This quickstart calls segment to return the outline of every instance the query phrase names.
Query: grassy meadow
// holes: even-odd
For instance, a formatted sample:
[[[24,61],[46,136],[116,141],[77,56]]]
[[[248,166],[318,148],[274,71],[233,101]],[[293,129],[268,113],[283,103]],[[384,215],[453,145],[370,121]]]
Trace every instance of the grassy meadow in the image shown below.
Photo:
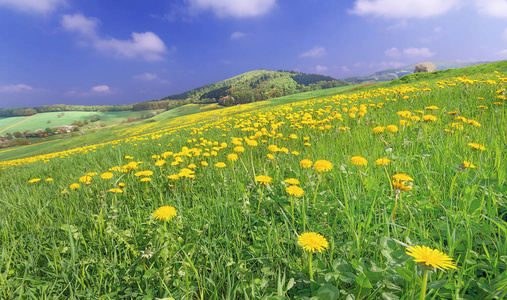
[[[55,112],[39,113],[31,116],[0,118],[0,131],[2,131],[13,133],[17,131],[22,132],[27,130],[34,131],[38,129],[46,130],[44,128],[66,125],[70,125],[76,121],[85,119],[89,120],[93,117],[99,117],[101,120],[90,124],[86,127],[106,126],[120,123],[129,119],[138,119],[146,115],[150,115],[152,111],[121,111],[99,112],[73,111],[66,111],[64,112]]]
[[[155,121],[142,123],[108,132],[109,141],[71,149],[72,138],[65,151],[0,162],[0,246],[0,297],[26,299],[482,299],[503,299],[507,297],[507,113],[506,109],[507,63],[503,62],[479,68],[424,75],[353,90],[320,91],[317,97],[295,95],[277,103],[273,100],[186,115],[156,116]]]

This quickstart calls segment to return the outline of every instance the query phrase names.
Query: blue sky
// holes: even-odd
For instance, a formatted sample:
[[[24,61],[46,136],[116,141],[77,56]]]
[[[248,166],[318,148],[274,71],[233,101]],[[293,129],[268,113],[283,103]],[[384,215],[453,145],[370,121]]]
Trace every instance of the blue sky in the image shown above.
[[[429,60],[448,61],[493,61],[507,59],[507,0],[353,0],[347,1],[325,0],[109,0],[0,0],[0,107],[31,107],[50,104],[82,104],[87,105],[126,104],[160,98],[257,69],[281,69],[329,75],[338,78],[367,74],[381,70]]]

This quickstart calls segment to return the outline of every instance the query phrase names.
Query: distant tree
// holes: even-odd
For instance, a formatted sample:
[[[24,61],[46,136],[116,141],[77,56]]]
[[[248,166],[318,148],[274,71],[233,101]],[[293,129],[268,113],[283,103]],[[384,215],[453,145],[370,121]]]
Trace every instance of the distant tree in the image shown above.
[[[84,125],[88,125],[89,123],[90,122],[86,119],[84,119],[83,122]]]
[[[13,134],[15,138],[19,138],[23,137],[23,133],[22,133],[18,131],[14,132]]]

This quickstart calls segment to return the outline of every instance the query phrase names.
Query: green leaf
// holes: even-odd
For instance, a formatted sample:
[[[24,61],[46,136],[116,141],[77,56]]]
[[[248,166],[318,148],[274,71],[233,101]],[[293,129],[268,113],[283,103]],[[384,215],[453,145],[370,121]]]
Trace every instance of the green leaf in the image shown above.
[[[342,281],[346,283],[353,283],[355,280],[355,274],[348,272],[343,272],[345,273],[340,273],[339,278]]]
[[[382,296],[382,300],[398,300],[399,298],[399,297],[391,293],[383,293]]]
[[[427,284],[427,288],[432,289],[436,289],[440,288],[445,285],[447,281],[445,280],[441,281],[437,281],[431,282]]]
[[[332,266],[333,270],[338,272],[343,273],[347,271],[348,262],[341,258],[335,258],[337,259],[333,260]]]
[[[412,280],[413,276],[413,273],[410,271],[404,268],[397,266],[395,269],[397,273],[397,274],[403,278],[408,281]]]
[[[338,299],[340,294],[339,290],[335,287],[329,284],[325,284],[317,290],[317,295],[322,299],[330,300],[334,300]]]
[[[357,276],[355,277],[356,281],[362,289],[371,289],[374,287],[371,284],[371,283],[368,278],[361,276]]]

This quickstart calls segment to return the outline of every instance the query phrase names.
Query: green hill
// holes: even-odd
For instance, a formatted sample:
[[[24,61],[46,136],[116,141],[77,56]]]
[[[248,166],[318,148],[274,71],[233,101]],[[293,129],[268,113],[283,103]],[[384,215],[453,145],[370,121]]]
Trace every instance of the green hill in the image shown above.
[[[346,77],[344,81],[354,84],[364,83],[379,82],[394,80],[413,73],[415,68],[415,64],[411,64],[403,67],[383,70],[364,76]],[[431,61],[436,67],[438,71],[457,68],[461,68],[471,66],[487,63],[488,62],[459,62]]]
[[[172,95],[163,98],[160,100],[168,100],[191,99],[195,101],[205,101],[214,102],[218,101],[223,105],[241,104],[260,101],[272,98],[295,94],[296,93],[348,85],[347,82],[327,76],[315,74],[308,74],[290,71],[282,71],[254,70],[222,81],[196,88],[180,94]]]

